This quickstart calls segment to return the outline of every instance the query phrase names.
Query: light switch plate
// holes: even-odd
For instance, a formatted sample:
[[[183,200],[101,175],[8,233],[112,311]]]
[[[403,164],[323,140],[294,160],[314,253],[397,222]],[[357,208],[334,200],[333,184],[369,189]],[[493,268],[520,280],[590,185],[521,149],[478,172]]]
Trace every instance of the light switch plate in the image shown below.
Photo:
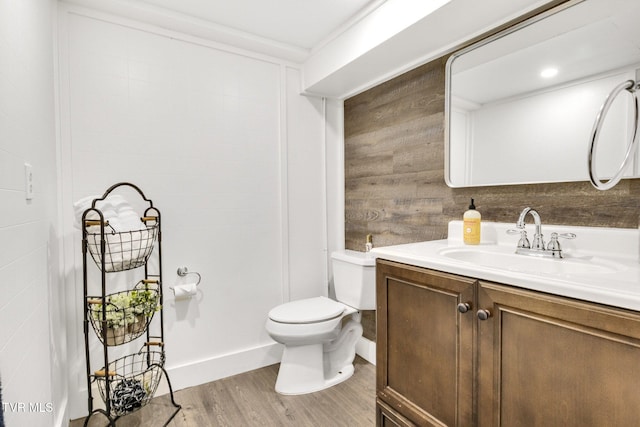
[[[32,165],[28,163],[24,163],[25,177],[25,191],[26,197],[25,195],[26,200],[32,200],[33,198],[33,174]]]

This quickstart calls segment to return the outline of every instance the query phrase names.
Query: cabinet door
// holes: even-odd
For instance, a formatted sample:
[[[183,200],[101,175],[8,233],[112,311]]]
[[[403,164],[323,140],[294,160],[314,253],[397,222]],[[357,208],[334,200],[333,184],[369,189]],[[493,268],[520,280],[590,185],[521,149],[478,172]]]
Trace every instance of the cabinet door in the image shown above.
[[[639,313],[483,282],[479,283],[478,308],[488,310],[490,318],[478,321],[478,420],[480,426],[623,426],[638,425],[640,418],[640,317]]]
[[[390,408],[388,405],[378,398],[376,403],[377,419],[377,426],[382,427],[413,427],[416,425],[401,415],[396,411]]]
[[[411,422],[422,426],[470,426],[473,422],[473,346],[475,318],[473,309],[476,281],[438,272],[386,261],[379,259],[377,272],[377,396],[392,409]],[[466,302],[471,308],[466,314],[459,313],[457,305]]]

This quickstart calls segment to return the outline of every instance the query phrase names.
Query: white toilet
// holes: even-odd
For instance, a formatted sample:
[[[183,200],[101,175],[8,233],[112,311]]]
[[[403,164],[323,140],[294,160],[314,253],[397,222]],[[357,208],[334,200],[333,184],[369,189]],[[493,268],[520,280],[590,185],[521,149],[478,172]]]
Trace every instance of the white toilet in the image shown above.
[[[271,337],[285,346],[275,388],[278,393],[291,395],[310,393],[330,387],[349,378],[354,372],[353,363],[356,343],[362,334],[360,310],[375,310],[375,258],[367,253],[346,250],[331,253],[336,297],[339,302],[322,296],[289,302],[275,307],[269,313],[265,328]],[[343,319],[348,316],[352,317],[343,326]]]

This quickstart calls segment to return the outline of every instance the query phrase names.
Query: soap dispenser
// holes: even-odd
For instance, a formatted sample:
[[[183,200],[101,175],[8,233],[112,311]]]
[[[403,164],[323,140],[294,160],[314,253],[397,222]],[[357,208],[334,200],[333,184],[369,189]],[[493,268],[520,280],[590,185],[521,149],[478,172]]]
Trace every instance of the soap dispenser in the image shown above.
[[[369,252],[373,249],[372,236],[371,234],[368,234],[366,237],[365,252]]]
[[[476,245],[480,244],[481,236],[480,234],[481,230],[481,215],[476,209],[474,203],[474,199],[472,199],[468,209],[463,216],[463,240],[465,244],[472,245]]]

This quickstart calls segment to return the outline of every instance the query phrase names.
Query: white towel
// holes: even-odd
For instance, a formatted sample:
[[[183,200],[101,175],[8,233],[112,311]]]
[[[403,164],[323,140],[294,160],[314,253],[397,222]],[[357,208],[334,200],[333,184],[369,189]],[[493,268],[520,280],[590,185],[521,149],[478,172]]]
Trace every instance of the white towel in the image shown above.
[[[90,207],[93,200],[100,196],[89,196],[82,198],[75,202],[73,206],[74,208],[74,212],[76,220],[74,224],[77,228],[81,228],[80,226],[82,218],[83,213]]]
[[[135,213],[132,209],[126,209],[118,212],[118,218],[120,222],[120,226],[123,228],[119,231],[136,230],[141,230],[146,229],[145,224],[141,221],[140,216]]]
[[[110,231],[121,232],[146,229],[146,225],[141,221],[140,217],[133,209],[133,208],[125,198],[119,195],[109,195],[106,199],[97,202],[95,208],[101,210],[104,219],[109,221]],[[74,212],[76,220],[74,224],[76,228],[81,229],[82,216],[87,209],[91,208],[93,200],[100,198],[102,196],[88,196],[80,199],[74,203]],[[96,212],[91,212],[87,215],[87,219],[98,219],[99,217]]]

